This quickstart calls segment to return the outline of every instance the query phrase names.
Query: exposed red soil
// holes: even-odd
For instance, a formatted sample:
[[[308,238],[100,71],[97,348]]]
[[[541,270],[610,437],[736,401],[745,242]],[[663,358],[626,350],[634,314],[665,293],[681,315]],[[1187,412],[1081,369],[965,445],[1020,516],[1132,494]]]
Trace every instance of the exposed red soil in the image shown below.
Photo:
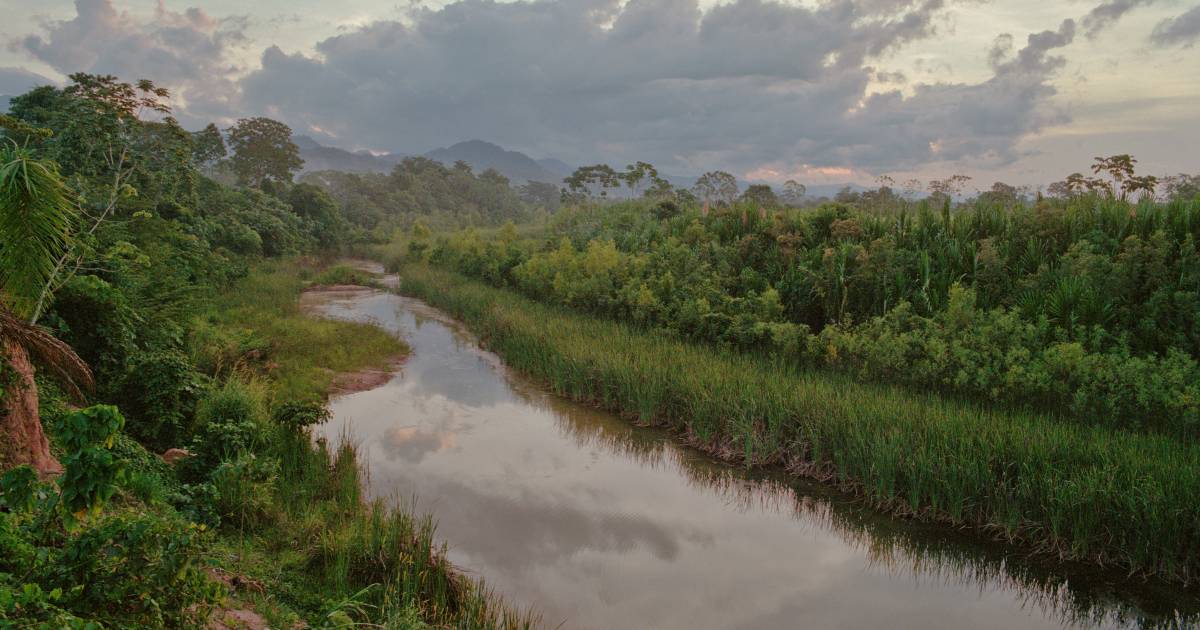
[[[340,395],[370,390],[385,385],[400,368],[405,360],[403,356],[389,358],[384,369],[364,369],[358,371],[338,374],[334,379],[331,388],[331,394]]]

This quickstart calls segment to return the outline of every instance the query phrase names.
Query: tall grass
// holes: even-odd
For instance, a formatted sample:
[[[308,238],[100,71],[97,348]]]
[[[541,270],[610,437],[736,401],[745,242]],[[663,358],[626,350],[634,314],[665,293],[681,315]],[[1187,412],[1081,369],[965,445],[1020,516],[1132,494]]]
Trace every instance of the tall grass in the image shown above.
[[[765,359],[677,341],[617,322],[570,313],[443,271],[411,264],[401,268],[401,291],[423,298],[465,320],[510,366],[543,380],[552,391],[679,431],[694,443],[722,457],[750,465],[778,463],[797,473],[833,481],[859,492],[880,507],[908,515],[974,527],[1034,551],[1079,560],[1118,565],[1135,572],[1188,582],[1200,569],[1200,447],[1166,438],[1059,422],[1046,416],[974,405],[891,387],[857,383],[845,377],[803,371]]]
[[[300,292],[308,285],[342,281],[359,273],[345,266],[323,271],[303,260],[270,261],[252,269],[248,275],[214,298],[211,308],[201,315],[191,344],[197,363],[211,373],[222,376],[249,370],[265,374],[271,379],[273,392],[279,399],[309,399],[324,396],[338,373],[386,366],[388,360],[408,351],[403,341],[370,324],[320,319],[304,313],[299,301]]]
[[[520,629],[534,627],[538,618],[507,606],[481,583],[464,577],[445,557],[445,545],[435,542],[435,527],[431,517],[388,506],[381,501],[363,502],[356,447],[344,440],[331,452],[325,443],[313,444],[306,433],[284,435],[274,446],[283,466],[280,477],[286,480],[277,490],[282,511],[280,525],[261,535],[277,553],[289,554],[290,572],[301,577],[295,597],[302,598],[306,593],[361,594],[358,603],[372,613],[366,616],[375,621],[390,620],[414,611],[423,622],[439,627]]]

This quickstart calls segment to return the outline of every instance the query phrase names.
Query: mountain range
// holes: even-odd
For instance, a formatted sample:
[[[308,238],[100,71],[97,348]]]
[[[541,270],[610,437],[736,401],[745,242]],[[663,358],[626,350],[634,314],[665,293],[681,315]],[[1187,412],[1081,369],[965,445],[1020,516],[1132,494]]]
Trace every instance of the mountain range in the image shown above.
[[[491,168],[497,170],[515,184],[537,181],[560,185],[563,179],[574,171],[574,167],[558,159],[548,158],[537,160],[519,151],[509,150],[495,144],[480,140],[470,140],[424,153],[423,156],[443,163],[448,166],[460,160],[470,165],[476,173]],[[354,152],[339,148],[322,145],[310,137],[301,135],[294,138],[305,162],[303,171],[334,170],[359,173],[378,172],[385,173],[409,155],[401,153],[374,154],[366,151]],[[808,186],[808,197],[832,197],[846,185],[857,191],[866,190],[861,185],[848,184],[814,184]],[[695,183],[697,177],[664,174],[663,177],[676,187],[689,188]],[[610,192],[611,197],[621,198],[629,193],[626,189]],[[749,184],[766,182],[742,182],[743,187]]]
[[[521,152],[508,150],[495,144],[479,140],[470,140],[427,152],[423,156],[440,162],[448,166],[458,161],[466,162],[477,172],[491,168],[496,170],[516,184],[531,181],[558,183],[575,169],[560,160],[551,158],[536,160]],[[309,136],[300,135],[293,138],[305,163],[302,171],[334,170],[357,173],[380,172],[390,172],[397,163],[410,156],[402,153],[375,154],[364,151],[354,152],[339,148],[322,145]]]
[[[322,145],[309,136],[302,135],[293,137],[294,142],[298,147],[304,163],[302,172],[331,170],[355,173],[390,172],[393,166],[403,160],[406,155],[391,153],[378,155],[365,151],[352,152],[344,149]]]
[[[495,144],[479,140],[470,140],[425,153],[425,157],[450,165],[458,161],[466,162],[477,172],[488,169],[494,169],[515,183],[530,181],[557,183],[570,174],[574,169],[559,160],[551,159],[535,160],[522,152],[507,150]]]

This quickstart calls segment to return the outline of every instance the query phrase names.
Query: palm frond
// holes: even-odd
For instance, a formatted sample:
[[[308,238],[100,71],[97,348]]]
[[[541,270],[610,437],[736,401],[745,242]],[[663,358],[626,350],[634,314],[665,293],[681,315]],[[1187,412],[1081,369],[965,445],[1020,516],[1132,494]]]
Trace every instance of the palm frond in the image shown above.
[[[94,385],[93,375],[89,367],[75,352],[69,345],[55,337],[47,329],[26,322],[5,308],[0,307],[0,338],[8,339],[24,348],[43,367],[50,370],[76,400],[84,401],[83,389],[90,390]]]
[[[35,159],[24,149],[13,146],[0,147],[0,291],[14,313],[23,316],[31,313],[43,288],[51,278],[57,263],[66,248],[75,210],[70,200],[71,195],[53,163]]]

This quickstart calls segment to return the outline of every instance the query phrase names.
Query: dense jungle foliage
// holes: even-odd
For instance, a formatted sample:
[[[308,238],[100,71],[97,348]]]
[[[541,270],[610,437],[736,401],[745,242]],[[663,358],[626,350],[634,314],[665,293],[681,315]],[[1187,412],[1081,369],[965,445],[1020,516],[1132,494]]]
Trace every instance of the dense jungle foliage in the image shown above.
[[[146,80],[133,86],[107,76],[76,74],[66,88],[42,87],[12,99],[10,113],[0,116],[0,285],[3,397],[7,409],[33,397],[63,473],[43,480],[32,467],[4,462],[0,493],[0,626],[39,628],[210,627],[233,609],[252,608],[274,627],[348,628],[367,621],[395,628],[524,626],[529,621],[501,607],[481,586],[458,575],[444,558],[428,519],[363,501],[353,447],[313,443],[307,427],[326,418],[324,399],[332,373],[379,365],[407,351],[401,342],[370,326],[311,319],[299,311],[298,296],[305,286],[355,275],[347,267],[324,272],[318,258],[352,249],[374,224],[349,219],[320,187],[291,181],[300,164],[286,125],[265,119],[241,120],[224,134],[214,126],[191,134],[170,117],[169,94]],[[16,353],[33,355],[38,390],[21,387]],[[190,451],[172,464],[154,454],[168,449]],[[79,401],[67,396],[85,380],[95,384]],[[222,184],[223,174],[236,173],[238,186]]]
[[[910,202],[893,195],[887,205],[870,196],[801,209],[744,200],[712,206],[651,199],[565,209],[540,228],[462,231],[435,237],[413,233],[394,257],[427,260],[547,302],[638,323],[681,338],[705,340],[802,365],[838,370],[867,381],[896,383],[1018,407],[1045,409],[1085,424],[1160,432],[1191,439],[1200,431],[1200,197],[1132,201],[1095,192],[1078,192],[1061,198],[1026,201],[984,195],[961,204],[935,198]]]
[[[497,226],[507,221],[531,221],[545,214],[530,208],[510,185],[509,180],[491,168],[476,174],[467,163],[459,162],[450,167],[421,156],[403,159],[389,174],[356,174],[331,171],[321,171],[304,174],[301,181],[320,185],[334,198],[350,220],[368,230],[376,237],[386,240],[395,228],[408,229],[417,219],[434,228],[447,229],[464,225]]]

